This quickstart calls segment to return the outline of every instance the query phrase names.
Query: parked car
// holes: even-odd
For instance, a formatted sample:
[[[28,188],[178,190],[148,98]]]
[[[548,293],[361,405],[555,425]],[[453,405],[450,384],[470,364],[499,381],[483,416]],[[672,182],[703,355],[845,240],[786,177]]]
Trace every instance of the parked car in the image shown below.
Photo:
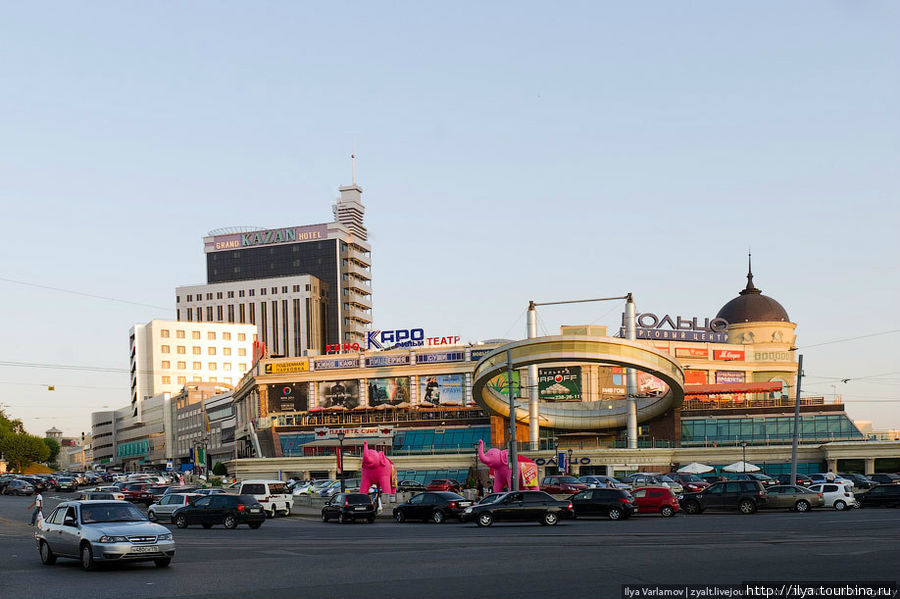
[[[343,524],[359,519],[365,520],[369,523],[374,523],[376,515],[376,508],[369,495],[362,493],[337,493],[322,507],[321,516],[323,522],[327,522],[332,518]]]
[[[677,483],[672,479],[658,474],[648,473],[632,473],[621,480],[630,484],[635,489],[645,486],[662,486],[671,487],[678,485],[674,490],[679,493],[684,489]]]
[[[705,481],[697,475],[684,473],[673,472],[668,474],[669,477],[679,482],[682,487],[682,491],[691,492],[699,491],[707,487],[710,483]],[[676,490],[676,497],[678,493]]]
[[[126,501],[134,503],[142,503],[146,505],[152,504],[155,500],[154,495],[148,490],[151,486],[150,483],[128,483],[122,490]]]
[[[393,515],[396,521],[401,523],[410,520],[418,520],[429,521],[439,524],[444,522],[449,518],[459,519],[462,512],[467,508],[471,506],[473,502],[454,492],[444,491],[437,491],[431,492],[427,491],[413,497],[407,502],[396,506],[393,511]]]
[[[620,481],[614,477],[603,475],[586,475],[578,478],[577,480],[585,485],[589,488],[608,488],[610,484],[615,488],[628,491],[633,490],[630,484]]]
[[[760,482],[765,487],[772,486],[778,484],[778,480],[763,473],[728,473],[725,478],[727,480],[754,480]]]
[[[192,492],[201,495],[210,495],[225,494],[229,492],[221,488],[202,488]]]
[[[426,490],[426,486],[424,484],[414,480],[402,480],[398,482],[397,488],[398,492],[417,492]]]
[[[900,484],[900,475],[895,474],[891,473],[875,473],[866,476],[870,479],[879,484]]]
[[[497,500],[491,503],[481,503],[466,508],[463,512],[462,519],[466,521],[475,521],[479,527],[490,527],[494,522],[517,521],[536,521],[543,525],[551,526],[556,525],[560,518],[572,518],[574,515],[572,502],[568,500],[560,501],[541,491],[517,491],[506,493]]]
[[[79,499],[87,501],[99,500],[110,501],[124,501],[122,493],[104,492],[88,491],[80,493]]]
[[[743,480],[739,481],[723,481],[714,483],[702,491],[682,494],[678,498],[681,507],[687,514],[698,514],[708,509],[717,510],[737,510],[744,514],[753,514],[767,502],[767,493],[761,482],[754,480]]]
[[[853,474],[839,474],[842,478],[850,480],[854,483],[854,490],[865,490],[870,489],[877,485],[878,483],[861,474],[851,473]]]
[[[98,562],[153,561],[157,567],[167,567],[175,554],[175,544],[172,533],[164,527],[149,522],[135,506],[123,501],[67,501],[59,504],[49,517],[39,522],[34,536],[36,540],[42,563],[46,565],[53,565],[59,557],[79,559],[84,570],[93,570]]]
[[[245,494],[238,495],[224,494],[215,495],[202,497],[183,507],[177,508],[172,514],[172,520],[178,528],[185,528],[192,524],[201,524],[205,529],[217,524],[222,524],[229,529],[234,529],[240,524],[246,524],[253,529],[258,529],[266,519],[266,513],[264,508],[253,495]]]
[[[163,496],[170,494],[177,493],[196,493],[199,489],[198,487],[191,485],[182,485],[180,486],[170,486],[163,492]]]
[[[242,482],[239,493],[241,495],[252,495],[264,508],[269,517],[274,517],[278,514],[289,515],[293,506],[293,497],[288,493],[283,482],[279,480],[247,480]]]
[[[35,487],[30,484],[30,483],[20,479],[14,479],[16,480],[9,481],[2,491],[2,494],[7,495],[33,495],[35,492]]]
[[[587,489],[588,485],[571,476],[563,475],[553,475],[551,476],[545,476],[540,483],[540,490],[548,494],[561,495],[571,495]]]
[[[803,487],[807,487],[815,483],[807,475],[798,473],[796,476],[796,484]],[[791,485],[791,476],[788,472],[788,474],[781,474],[777,475],[776,480],[779,485]]]
[[[331,497],[340,492],[341,490],[341,485],[340,481],[333,481],[328,484],[321,486],[317,494],[322,497]]]
[[[853,487],[854,485],[853,481],[842,477],[833,473],[813,473],[809,475],[815,485],[816,484],[830,483],[832,482],[845,485],[846,486]]]
[[[824,503],[824,507],[833,508],[840,511],[857,506],[855,497],[851,487],[844,484],[836,483],[820,483],[809,486],[809,489],[815,492],[823,494]]]
[[[782,485],[775,485],[767,488],[767,501],[763,507],[770,509],[788,509],[799,512],[807,512],[814,507],[823,507],[825,503],[822,493],[816,492],[802,486]]]
[[[167,521],[173,521],[171,517],[175,510],[188,505],[193,501],[203,496],[195,493],[174,493],[162,496],[156,503],[152,504],[148,507],[148,519],[153,522],[160,520]]]
[[[639,512],[643,514],[648,513],[658,513],[665,517],[671,517],[680,510],[680,507],[675,493],[672,489],[665,487],[641,487],[631,494]]]
[[[638,512],[639,508],[631,494],[625,490],[601,488],[602,489],[589,489],[578,492],[570,498],[574,517],[607,517],[611,520],[625,519]]]
[[[900,507],[900,485],[888,484],[882,484],[874,487],[858,496],[859,507]]]
[[[459,482],[453,479],[433,479],[426,487],[426,491],[438,491],[459,492],[463,486]]]

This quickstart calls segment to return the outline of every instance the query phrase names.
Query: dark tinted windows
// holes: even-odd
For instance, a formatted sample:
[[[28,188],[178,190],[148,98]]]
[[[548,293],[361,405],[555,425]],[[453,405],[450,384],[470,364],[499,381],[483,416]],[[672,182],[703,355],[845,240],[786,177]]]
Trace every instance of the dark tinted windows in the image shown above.
[[[347,494],[346,497],[347,502],[353,505],[366,505],[371,503],[369,496],[365,494]]]
[[[265,484],[245,484],[242,488],[242,494],[255,495],[265,495],[266,493]]]

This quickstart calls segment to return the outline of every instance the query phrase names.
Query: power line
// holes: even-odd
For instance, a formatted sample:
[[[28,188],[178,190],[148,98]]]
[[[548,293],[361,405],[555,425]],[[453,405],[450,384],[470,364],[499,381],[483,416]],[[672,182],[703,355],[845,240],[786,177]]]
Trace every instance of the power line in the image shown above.
[[[848,338],[839,339],[821,343],[808,345],[802,347],[796,348],[801,350],[833,344],[880,336],[891,334],[900,333],[900,329],[896,329],[874,333]]]
[[[164,307],[146,303],[93,294],[67,289],[45,285],[23,281],[2,277],[0,277],[0,281],[26,286],[87,297],[126,304],[135,305],[173,311],[172,307]]]
[[[0,384],[4,385],[21,386],[30,386],[47,387],[52,386],[55,390],[71,388],[88,389],[93,389],[127,391],[129,386],[123,385],[118,387],[100,386],[71,385],[65,384],[61,385],[56,383],[33,383],[9,381],[0,381]]]
[[[113,373],[118,374],[131,372],[126,368],[119,368],[95,366],[57,364],[45,363],[17,362],[0,360],[0,366],[5,367],[35,368],[42,369],[66,370],[109,373]]]

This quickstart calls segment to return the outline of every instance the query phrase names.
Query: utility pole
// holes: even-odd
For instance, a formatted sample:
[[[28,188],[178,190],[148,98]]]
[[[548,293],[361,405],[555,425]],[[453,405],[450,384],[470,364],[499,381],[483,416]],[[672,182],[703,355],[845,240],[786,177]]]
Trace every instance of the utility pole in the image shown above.
[[[803,372],[803,355],[800,354],[798,360],[798,369],[796,390],[795,399],[795,406],[794,421],[792,441],[791,468],[791,485],[796,485],[798,458],[798,451],[800,424],[800,405],[801,383]]]
[[[539,448],[539,404],[538,381],[538,366],[534,364],[528,366],[529,402],[529,431],[530,449],[536,452]],[[537,337],[537,316],[535,302],[530,300],[527,312],[527,325],[526,338],[532,339]]]
[[[626,381],[627,407],[626,417],[627,445],[629,449],[637,449],[638,445],[638,432],[636,403],[637,385],[637,375],[634,368],[626,368]],[[625,338],[632,341],[636,340],[636,308],[631,292],[626,296],[625,317]]]
[[[509,411],[509,445],[508,458],[510,470],[510,483],[509,487],[510,491],[518,491],[518,469],[516,441],[516,415],[515,398],[513,384],[513,374],[511,350],[507,350],[507,377],[508,389]]]

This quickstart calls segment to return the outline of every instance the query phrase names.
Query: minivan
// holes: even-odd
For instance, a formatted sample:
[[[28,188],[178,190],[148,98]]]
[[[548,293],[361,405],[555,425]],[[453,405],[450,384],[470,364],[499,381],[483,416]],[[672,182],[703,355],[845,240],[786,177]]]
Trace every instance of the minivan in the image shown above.
[[[263,507],[269,517],[274,517],[279,514],[290,515],[293,504],[292,495],[287,491],[285,482],[278,480],[246,480],[241,483],[239,495],[252,495]]]

